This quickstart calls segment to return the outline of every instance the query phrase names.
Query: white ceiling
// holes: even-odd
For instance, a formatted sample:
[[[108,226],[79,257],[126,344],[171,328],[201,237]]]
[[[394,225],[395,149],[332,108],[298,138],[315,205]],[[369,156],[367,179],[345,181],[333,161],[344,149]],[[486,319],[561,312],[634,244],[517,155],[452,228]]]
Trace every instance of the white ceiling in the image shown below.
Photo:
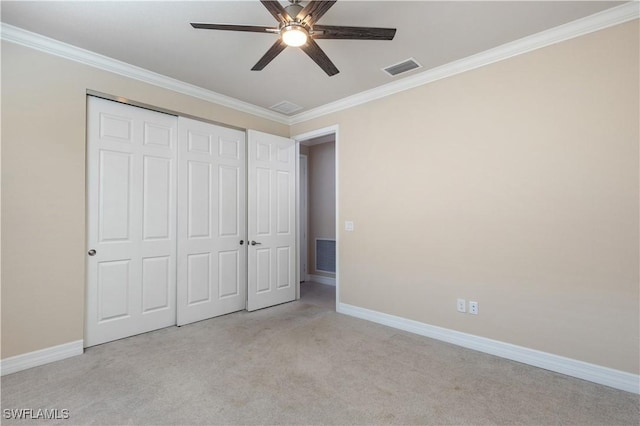
[[[600,1],[471,1],[367,1],[339,0],[320,20],[318,24],[398,28],[394,41],[318,40],[319,44],[340,70],[338,75],[329,77],[298,48],[288,48],[260,72],[249,70],[274,42],[277,35],[256,33],[197,30],[190,27],[189,22],[227,23],[275,26],[275,20],[257,0],[176,2],[156,1],[123,2],[119,1],[3,1],[1,5],[1,17],[3,22],[185,82],[265,108],[286,100],[302,106],[305,111],[492,48],[618,5],[624,2]],[[411,57],[422,64],[424,68],[392,78],[380,69]]]

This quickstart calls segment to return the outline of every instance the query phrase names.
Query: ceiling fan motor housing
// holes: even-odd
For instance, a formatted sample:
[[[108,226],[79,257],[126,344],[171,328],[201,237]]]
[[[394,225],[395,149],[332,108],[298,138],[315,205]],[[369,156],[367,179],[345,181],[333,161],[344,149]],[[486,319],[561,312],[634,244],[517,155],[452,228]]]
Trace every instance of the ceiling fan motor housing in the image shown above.
[[[298,15],[303,9],[303,7],[297,2],[290,4],[284,8],[288,15],[294,20],[295,20]]]

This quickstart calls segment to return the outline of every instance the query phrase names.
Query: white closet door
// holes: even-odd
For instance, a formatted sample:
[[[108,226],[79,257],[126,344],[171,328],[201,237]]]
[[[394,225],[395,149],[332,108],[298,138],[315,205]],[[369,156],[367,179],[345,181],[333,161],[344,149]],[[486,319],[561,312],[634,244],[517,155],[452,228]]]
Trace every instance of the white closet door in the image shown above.
[[[176,264],[176,189],[175,185],[177,117],[93,97],[88,97],[88,149],[87,153],[88,205],[88,277],[85,338],[85,346],[90,346],[175,324]]]
[[[248,236],[250,240],[248,251],[248,310],[250,311],[294,300],[296,291],[296,226],[295,219],[296,197],[296,160],[295,144],[293,140],[256,131],[248,130]]]
[[[178,231],[178,268],[177,323],[181,325],[245,309],[246,301],[246,205],[245,132],[225,128],[202,122],[179,117]]]

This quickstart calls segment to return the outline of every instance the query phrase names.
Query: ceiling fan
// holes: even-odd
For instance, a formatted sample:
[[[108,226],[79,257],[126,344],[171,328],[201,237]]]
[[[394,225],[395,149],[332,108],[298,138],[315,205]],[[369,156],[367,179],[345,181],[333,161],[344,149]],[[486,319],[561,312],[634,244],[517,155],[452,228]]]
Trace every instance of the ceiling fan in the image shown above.
[[[397,29],[391,28],[357,27],[345,26],[316,25],[317,21],[330,9],[337,0],[312,0],[305,6],[300,5],[300,0],[289,0],[290,4],[284,8],[278,1],[270,0],[259,0],[278,22],[278,27],[270,27],[246,25],[191,23],[192,28],[201,29],[239,31],[279,34],[279,38],[258,62],[254,66],[251,70],[260,71],[288,46],[299,47],[331,77],[339,72],[337,68],[315,41],[315,39],[347,39],[370,40],[392,40]]]

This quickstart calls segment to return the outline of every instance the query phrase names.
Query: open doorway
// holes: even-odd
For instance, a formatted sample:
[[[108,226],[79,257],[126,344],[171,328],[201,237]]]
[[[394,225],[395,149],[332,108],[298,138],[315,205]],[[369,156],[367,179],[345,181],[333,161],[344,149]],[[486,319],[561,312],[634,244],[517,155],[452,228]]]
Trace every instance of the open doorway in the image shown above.
[[[337,133],[334,129],[327,133],[295,138],[300,144],[300,186],[299,206],[300,216],[300,245],[300,299],[304,302],[332,309],[336,308],[337,264],[337,237],[336,218],[337,214],[336,167],[336,137]]]

